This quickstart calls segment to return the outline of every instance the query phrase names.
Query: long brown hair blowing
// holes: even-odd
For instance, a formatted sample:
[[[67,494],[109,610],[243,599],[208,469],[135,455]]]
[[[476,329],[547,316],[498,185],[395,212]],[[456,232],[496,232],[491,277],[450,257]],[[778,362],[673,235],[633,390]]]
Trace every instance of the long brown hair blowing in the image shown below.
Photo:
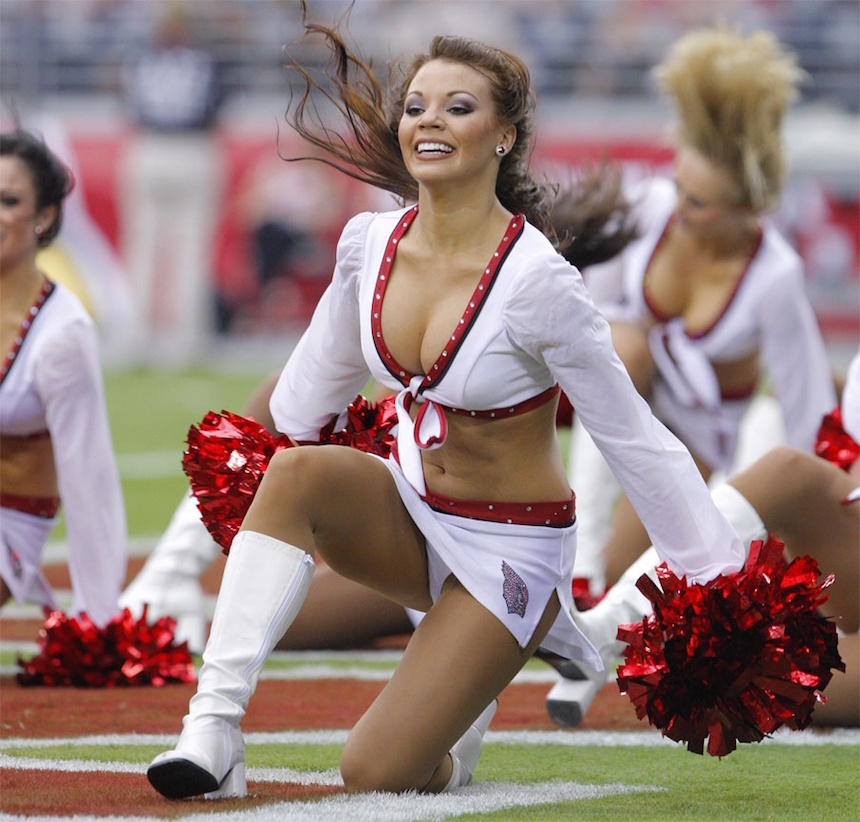
[[[407,203],[417,199],[418,185],[407,171],[398,143],[398,128],[408,87],[418,70],[430,60],[447,59],[463,63],[484,74],[490,82],[497,115],[501,123],[516,127],[517,138],[511,151],[502,158],[496,188],[498,199],[510,211],[524,213],[528,220],[556,242],[556,234],[551,218],[551,207],[555,192],[551,186],[536,182],[529,171],[534,101],[528,68],[519,58],[507,52],[464,37],[442,35],[434,37],[427,53],[418,55],[407,63],[399,62],[390,68],[385,92],[374,74],[372,64],[350,50],[337,28],[307,21],[307,6],[302,2],[305,33],[295,45],[314,35],[323,35],[330,54],[324,73],[331,86],[323,86],[286,48],[287,68],[297,71],[304,84],[304,89],[294,106],[292,97],[285,116],[288,123],[301,137],[324,151],[331,159],[317,158],[356,179],[391,192]],[[321,94],[331,105],[346,130],[345,134],[324,122],[314,94]],[[287,160],[314,159],[305,157],[294,157]]]
[[[604,262],[616,256],[640,233],[631,211],[631,204],[624,192],[621,167],[606,159],[598,164],[584,164],[568,183],[560,188],[554,201],[551,214],[554,227],[559,238],[558,250],[570,262],[579,268],[584,268]]]

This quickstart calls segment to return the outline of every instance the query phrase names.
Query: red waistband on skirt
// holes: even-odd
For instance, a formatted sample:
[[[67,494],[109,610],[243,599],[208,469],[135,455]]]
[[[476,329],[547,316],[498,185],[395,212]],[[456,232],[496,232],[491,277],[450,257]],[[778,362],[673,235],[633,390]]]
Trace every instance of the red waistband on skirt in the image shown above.
[[[431,508],[442,513],[481,520],[511,524],[559,527],[566,527],[572,524],[575,518],[575,496],[572,491],[570,499],[559,501],[526,503],[516,502],[496,502],[456,499],[429,492],[421,497]]]
[[[757,381],[745,386],[739,387],[729,390],[725,390],[721,389],[721,399],[727,401],[746,400],[750,398],[756,393],[758,386]]]
[[[0,506],[27,514],[48,519],[56,517],[60,508],[60,497],[36,497],[19,495],[0,491]]]

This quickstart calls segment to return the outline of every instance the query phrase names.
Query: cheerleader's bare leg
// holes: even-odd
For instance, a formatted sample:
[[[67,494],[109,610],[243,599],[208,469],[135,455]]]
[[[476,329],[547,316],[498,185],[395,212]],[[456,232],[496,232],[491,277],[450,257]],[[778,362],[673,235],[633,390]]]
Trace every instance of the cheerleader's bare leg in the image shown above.
[[[591,593],[597,595],[602,594],[607,586],[617,579],[609,574],[607,547],[613,532],[613,517],[622,498],[620,486],[600,452],[575,415],[568,461],[568,474],[571,486],[577,494],[577,549],[573,576],[588,579]],[[645,332],[637,326],[626,322],[611,322],[611,328],[613,345],[640,395],[648,400],[655,372],[655,368]],[[614,559],[616,565],[622,563],[625,568],[640,552]]]
[[[403,790],[414,787],[427,792],[437,792],[468,784],[477,759],[481,734],[492,715],[494,699],[524,665],[550,627],[560,609],[554,593],[527,648],[521,648],[500,621],[476,601],[454,577],[448,577],[440,597],[416,629],[401,662],[388,684],[351,732],[340,764],[347,790]],[[466,742],[470,744],[471,759],[457,756]],[[475,731],[469,728],[477,716],[483,720]]]
[[[405,608],[365,585],[359,584],[335,572],[324,564],[318,564],[301,611],[276,646],[280,650],[314,650],[359,647],[380,638],[411,633],[414,627]]]
[[[239,726],[267,656],[291,624],[305,599],[314,567],[312,555],[317,550],[332,569],[407,606],[424,611],[430,604],[424,540],[405,510],[388,469],[372,457],[336,445],[283,450],[273,458],[229,555],[198,682],[176,749],[157,756],[148,769],[148,777],[157,791],[171,798],[204,794],[209,797],[245,794],[244,743]],[[365,752],[364,766],[374,768],[376,776],[357,777],[354,766],[348,771],[351,790],[423,788],[442,764],[443,772],[452,759],[442,750],[430,768],[428,751],[436,753],[441,738],[454,748],[459,734],[475,735],[470,728],[496,695],[494,678],[474,699],[458,692],[465,705],[443,698],[450,711],[444,727],[428,740],[408,733],[411,744],[407,753],[382,746]],[[428,706],[405,694],[410,703],[404,715],[424,716]],[[374,783],[393,770],[399,780],[408,774],[405,784],[387,779]],[[476,759],[474,743],[465,746]],[[391,734],[404,733],[402,725]],[[400,714],[390,724],[401,723]],[[444,698],[445,683],[439,683]]]

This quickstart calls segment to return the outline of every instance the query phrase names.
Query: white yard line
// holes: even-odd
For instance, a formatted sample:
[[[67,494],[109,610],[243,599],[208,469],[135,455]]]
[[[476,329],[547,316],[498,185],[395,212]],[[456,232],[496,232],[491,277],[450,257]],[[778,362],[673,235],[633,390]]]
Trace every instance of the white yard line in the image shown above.
[[[183,822],[315,822],[322,819],[348,819],[352,822],[409,822],[450,819],[469,814],[487,813],[560,802],[573,802],[609,796],[661,790],[658,786],[615,784],[601,785],[556,781],[531,785],[479,781],[470,786],[444,795],[431,796],[408,794],[337,795],[314,801],[292,801],[222,813],[216,811],[182,817]],[[176,735],[122,735],[118,734],[57,739],[0,739],[0,767],[24,770],[145,774],[146,765],[138,763],[42,759],[32,756],[9,755],[2,750],[34,750],[57,745],[174,745]],[[634,746],[676,745],[656,732],[570,731],[489,731],[484,744]],[[304,785],[338,786],[343,783],[337,770],[299,771],[288,768],[248,768],[248,780],[259,782],[287,782]],[[348,732],[344,730],[250,733],[245,736],[247,744],[343,744]],[[760,744],[860,745],[860,730],[843,730],[827,732],[810,731],[780,733]],[[0,821],[24,819],[28,822],[64,822],[69,817],[0,815]],[[104,816],[74,816],[75,822],[103,822]],[[154,817],[122,817],[129,822],[162,822]]]
[[[618,784],[594,785],[555,781],[545,783],[525,784],[482,782],[443,795],[391,794],[338,795],[315,801],[292,801],[228,812],[215,811],[180,817],[185,822],[306,822],[336,819],[348,819],[352,822],[407,822],[445,820],[468,814],[487,813],[521,807],[594,799],[609,796],[661,790],[657,787]],[[68,822],[69,817],[38,816],[18,817],[0,814],[0,820],[25,819],[29,822]],[[123,815],[124,822],[163,822],[162,818]],[[75,815],[75,822],[104,822],[104,817]],[[250,770],[247,778],[255,779]]]
[[[182,462],[182,452],[178,450],[161,450],[147,452],[125,453],[118,453],[116,457],[118,469],[122,480],[138,480],[161,479],[183,475]]]
[[[557,745],[565,747],[633,747],[678,746],[679,744],[663,736],[657,731],[643,726],[643,730],[631,731],[598,730],[500,731],[489,730],[484,739],[484,745]],[[104,747],[138,745],[170,746],[176,744],[177,734],[133,734],[108,734],[45,738],[6,737],[0,740],[0,754],[8,759],[16,758],[8,755],[8,750],[34,750],[53,747],[100,746]],[[860,729],[852,728],[834,729],[807,729],[803,731],[780,730],[757,745],[819,746],[826,745],[855,746],[860,745]],[[277,744],[286,745],[342,745],[347,741],[348,729],[265,732],[250,732],[243,735],[248,746]]]
[[[317,822],[321,820],[348,819],[352,822],[432,822],[473,814],[503,811],[515,808],[594,799],[616,795],[659,791],[658,787],[616,784],[592,785],[557,781],[544,783],[525,784],[481,782],[441,795],[396,794],[338,795],[316,801],[286,802],[229,814],[210,814],[185,817],[183,822],[253,822]]]
[[[289,667],[277,667],[270,665],[262,671],[261,678],[266,680],[351,679],[370,681],[388,681],[403,654],[401,650],[380,650],[362,651],[351,650],[337,651],[276,651],[269,656],[269,663],[291,663]],[[548,664],[539,667],[530,667],[518,673],[514,680],[514,684],[554,684],[559,676]],[[13,653],[27,658],[36,655],[39,651],[38,643],[34,642],[0,640],[0,652]],[[20,613],[26,607],[15,607],[13,603],[10,612],[4,611],[4,617],[24,618]],[[14,665],[0,665],[0,675],[14,675],[19,669]],[[41,617],[41,611],[35,608],[27,612],[32,619]],[[70,597],[70,592],[56,592],[61,600]]]

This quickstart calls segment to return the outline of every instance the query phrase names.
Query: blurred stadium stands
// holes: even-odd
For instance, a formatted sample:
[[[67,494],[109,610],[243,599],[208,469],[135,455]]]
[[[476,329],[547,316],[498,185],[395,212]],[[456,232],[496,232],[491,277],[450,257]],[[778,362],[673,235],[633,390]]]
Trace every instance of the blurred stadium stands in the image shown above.
[[[719,17],[747,29],[768,28],[796,52],[812,79],[803,93],[805,101],[826,101],[855,112],[860,106],[858,91],[860,4],[851,0],[543,0],[358,0],[350,16],[350,27],[356,39],[380,66],[398,52],[411,52],[425,46],[429,28],[469,34],[515,51],[528,60],[541,95],[556,99],[579,95],[610,95],[618,99],[653,95],[647,71],[683,30]],[[165,5],[162,0],[3,0],[0,15],[0,66],[5,94],[31,100],[57,94],[110,94],[117,89],[119,65],[127,54],[146,39]],[[237,97],[283,94],[284,74],[280,67],[282,46],[299,35],[297,0],[188,0],[203,39],[224,66],[227,89]],[[333,20],[350,5],[342,0],[311,0],[310,6],[321,19]]]
[[[652,87],[649,71],[672,41],[689,28],[722,19],[745,30],[768,28],[796,52],[809,77],[787,123],[786,140],[793,175],[778,218],[807,261],[809,284],[826,334],[848,336],[854,346],[860,336],[860,205],[860,4],[855,0],[450,0],[357,0],[350,14],[351,35],[382,73],[394,56],[422,49],[431,34],[444,31],[474,36],[518,53],[530,65],[539,94],[538,160],[561,166],[604,155],[654,168],[672,159],[664,135],[669,112]],[[164,9],[181,4],[192,14],[200,39],[220,64],[226,97],[217,127],[229,185],[227,203],[234,201],[256,159],[273,152],[288,93],[288,76],[283,67],[283,46],[300,35],[298,0],[91,0],[0,0],[0,77],[4,122],[17,117],[25,124],[46,115],[62,120],[77,157],[80,178],[93,219],[116,246],[119,232],[116,163],[131,127],[120,97],[123,60],[149,39]],[[241,300],[254,295],[253,257],[236,215],[227,209],[211,265],[219,293]],[[351,5],[343,0],[309,0],[313,16],[330,22]],[[322,65],[327,53],[305,45],[302,61]],[[298,296],[310,305],[319,291],[313,284]],[[246,323],[266,323],[257,310]]]

